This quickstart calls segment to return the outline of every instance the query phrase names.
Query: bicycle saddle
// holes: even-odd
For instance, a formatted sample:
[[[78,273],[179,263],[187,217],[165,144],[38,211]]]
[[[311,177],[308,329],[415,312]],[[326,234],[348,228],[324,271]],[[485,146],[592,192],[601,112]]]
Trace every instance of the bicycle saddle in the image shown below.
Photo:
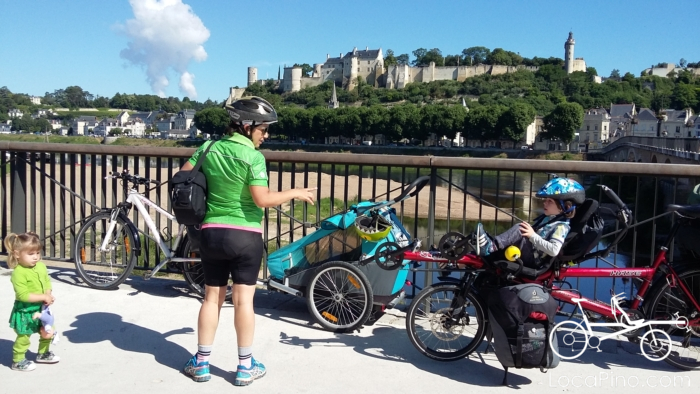
[[[677,212],[682,215],[688,217],[696,218],[700,218],[700,205],[679,205],[671,204],[667,206],[667,211],[672,212]]]

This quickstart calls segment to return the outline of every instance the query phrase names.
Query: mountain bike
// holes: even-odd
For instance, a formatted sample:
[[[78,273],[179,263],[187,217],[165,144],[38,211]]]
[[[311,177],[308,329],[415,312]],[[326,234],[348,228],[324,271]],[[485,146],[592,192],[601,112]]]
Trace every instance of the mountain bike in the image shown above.
[[[126,200],[111,208],[103,208],[98,212],[84,219],[76,238],[73,250],[74,259],[79,275],[88,286],[97,289],[114,289],[124,282],[132,272],[139,256],[143,251],[140,234],[153,241],[165,257],[150,271],[144,275],[145,279],[150,279],[166,265],[171,269],[182,273],[190,288],[200,295],[204,295],[204,278],[199,251],[187,234],[185,225],[179,225],[171,248],[166,242],[172,238],[167,230],[159,231],[149,213],[147,206],[155,209],[157,213],[172,221],[176,220],[174,216],[139,192],[139,186],[153,184],[160,185],[160,182],[129,173],[125,168],[122,172],[110,174],[107,178],[121,179]],[[148,232],[138,229],[129,218],[132,207],[136,209],[145,222]],[[226,295],[230,298],[231,290],[230,285]]]
[[[548,264],[536,269],[525,267],[522,261],[510,262],[505,259],[485,258],[469,252],[464,239],[448,233],[440,241],[441,258],[424,252],[414,253],[407,248],[397,248],[383,259],[387,261],[433,262],[445,267],[455,267],[464,273],[460,279],[445,275],[438,277],[439,282],[425,288],[414,299],[406,312],[406,326],[410,341],[423,355],[441,361],[449,361],[464,358],[479,347],[488,330],[484,290],[504,279],[510,283],[539,283],[550,289],[552,296],[562,303],[577,304],[587,313],[591,313],[612,321],[618,320],[622,314],[627,314],[630,320],[682,320],[687,323],[681,326],[652,324],[652,328],[659,328],[667,333],[670,339],[664,339],[657,353],[669,352],[664,361],[678,368],[688,370],[700,369],[700,268],[687,265],[672,264],[667,254],[674,237],[681,227],[694,220],[700,220],[700,206],[669,206],[676,219],[663,245],[657,253],[651,267],[613,268],[580,268],[577,264],[589,259],[607,256],[609,252],[624,236],[631,223],[631,212],[612,190],[602,185],[606,194],[618,206],[617,219],[622,226],[614,240],[604,249],[592,252],[590,247],[583,248],[582,254],[568,259],[551,259]],[[617,277],[641,279],[641,284],[632,299],[626,303],[626,310],[612,308],[607,303],[582,297],[577,290],[560,288],[570,277]],[[632,335],[632,340],[641,340],[637,329]],[[398,264],[379,265],[394,270]]]

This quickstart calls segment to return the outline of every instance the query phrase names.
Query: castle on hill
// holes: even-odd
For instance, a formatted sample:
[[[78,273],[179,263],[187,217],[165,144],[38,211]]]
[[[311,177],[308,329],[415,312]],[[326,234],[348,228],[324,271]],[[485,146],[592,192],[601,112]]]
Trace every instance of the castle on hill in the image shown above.
[[[331,57],[327,54],[326,62],[314,64],[311,76],[303,75],[301,67],[284,67],[282,78],[277,81],[283,92],[295,92],[305,88],[317,86],[329,81],[333,81],[337,85],[349,90],[357,86],[358,78],[371,86],[392,89],[401,89],[410,83],[446,80],[463,81],[468,78],[485,74],[497,75],[515,72],[524,69],[535,72],[540,67],[523,65],[513,66],[480,64],[468,66],[436,66],[433,61],[427,66],[391,65],[385,67],[382,49],[371,49],[359,50],[355,48],[346,54],[340,53],[338,57]],[[564,68],[568,74],[579,71],[586,72],[586,64],[584,58],[574,58],[575,41],[571,31],[565,43]],[[258,78],[257,67],[248,67],[248,86],[257,83],[265,83]]]

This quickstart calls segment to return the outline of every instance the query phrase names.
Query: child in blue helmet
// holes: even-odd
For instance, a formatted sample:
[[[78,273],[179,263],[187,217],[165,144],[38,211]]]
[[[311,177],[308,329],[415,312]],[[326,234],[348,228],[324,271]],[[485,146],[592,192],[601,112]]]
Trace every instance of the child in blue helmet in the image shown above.
[[[509,246],[514,245],[520,248],[522,261],[528,266],[539,266],[542,258],[546,256],[557,256],[570,229],[569,221],[575,214],[576,206],[582,204],[585,199],[585,192],[583,187],[574,180],[566,178],[553,178],[542,186],[535,196],[544,199],[544,214],[538,217],[532,225],[526,222],[522,222],[515,225],[508,230],[492,238],[483,230],[483,225],[479,223],[470,243],[472,247],[479,255],[486,256],[498,250],[503,250]]]

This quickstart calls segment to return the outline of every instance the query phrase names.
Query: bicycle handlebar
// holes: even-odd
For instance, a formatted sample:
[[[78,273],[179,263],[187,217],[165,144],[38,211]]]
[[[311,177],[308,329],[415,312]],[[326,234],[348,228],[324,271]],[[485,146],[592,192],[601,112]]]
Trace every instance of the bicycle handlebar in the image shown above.
[[[413,181],[409,186],[405,188],[403,192],[398,196],[392,200],[395,203],[399,202],[403,200],[414,196],[418,194],[422,189],[430,180],[430,176],[422,176]]]
[[[383,207],[392,205],[417,195],[430,180],[430,176],[423,176],[416,179],[404,189],[400,195],[393,199],[388,201],[380,202],[370,206],[358,207],[357,210],[357,214],[360,215],[364,214],[368,211],[376,210]]]
[[[133,175],[129,174],[128,170],[125,169],[121,172],[115,173],[111,173],[105,178],[121,179],[125,181],[133,183],[135,185],[146,185],[150,183],[156,184],[160,184],[160,182],[156,180],[151,179],[142,177],[138,175]]]

